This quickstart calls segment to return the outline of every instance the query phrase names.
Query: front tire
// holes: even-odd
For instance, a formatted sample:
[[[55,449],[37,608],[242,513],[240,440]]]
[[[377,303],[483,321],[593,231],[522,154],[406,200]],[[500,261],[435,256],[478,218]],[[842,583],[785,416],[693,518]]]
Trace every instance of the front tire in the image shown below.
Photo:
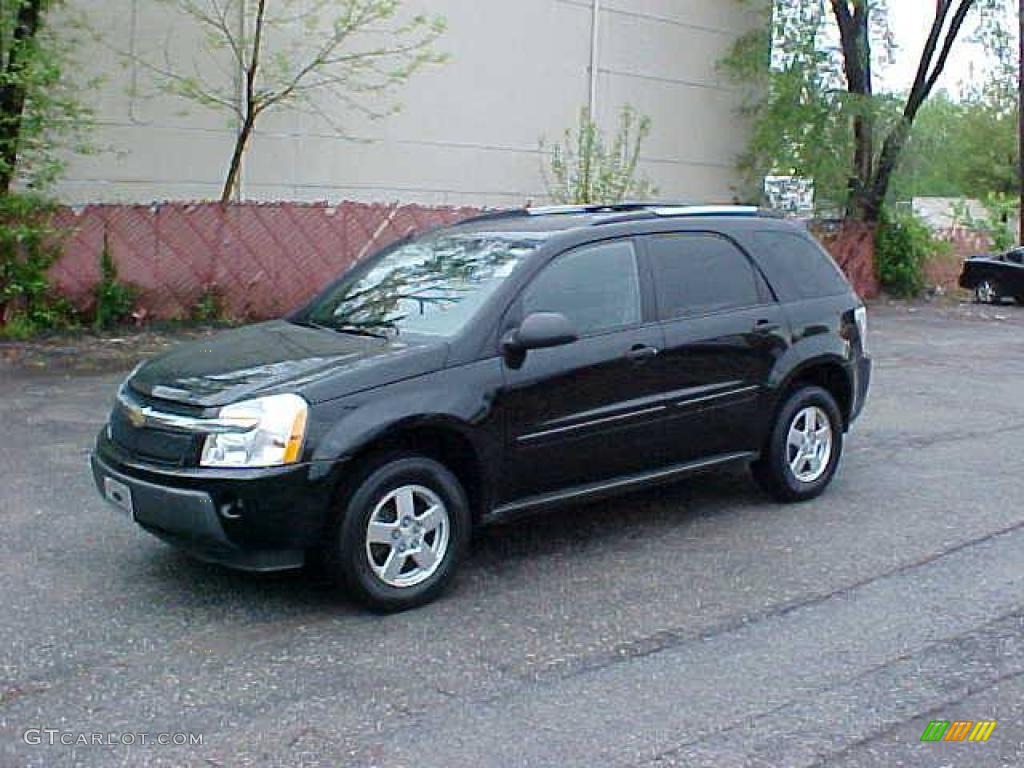
[[[443,465],[427,457],[406,454],[383,458],[361,474],[362,479],[343,503],[324,557],[329,575],[344,586],[359,600],[375,610],[394,612],[420,606],[438,597],[450,583],[468,542],[471,522],[470,508],[464,491],[456,477]]]
[[[840,462],[843,446],[843,420],[838,406],[832,395],[822,388],[810,386],[797,389],[789,395],[779,413],[761,459],[752,466],[752,474],[760,486],[778,501],[788,503],[809,501],[821,495],[831,483]]]

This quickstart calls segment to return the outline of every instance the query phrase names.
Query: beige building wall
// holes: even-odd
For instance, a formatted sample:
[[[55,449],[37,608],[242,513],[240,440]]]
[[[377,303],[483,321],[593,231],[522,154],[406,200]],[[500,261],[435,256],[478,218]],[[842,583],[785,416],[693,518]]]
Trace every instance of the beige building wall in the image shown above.
[[[557,140],[589,99],[593,0],[406,0],[407,10],[444,14],[449,29],[437,47],[451,55],[449,63],[422,72],[399,91],[401,114],[373,122],[328,103],[322,106],[344,126],[345,137],[324,120],[301,114],[267,112],[259,125],[243,169],[242,196],[246,200],[387,201],[502,206],[546,199],[538,139]],[[716,72],[716,61],[755,19],[737,0],[600,0],[596,115],[603,126],[613,130],[620,107],[627,103],[653,118],[653,132],[644,148],[642,170],[655,181],[664,199],[724,202],[738,193],[735,159],[746,141],[746,128],[736,114],[737,95]],[[232,147],[233,134],[227,113],[211,112],[153,90],[152,74],[119,53],[132,51],[156,61],[191,62],[209,77],[217,77],[217,63],[190,22],[151,0],[76,0],[105,40],[84,52],[85,73],[106,77],[95,98],[98,154],[73,158],[57,193],[68,203],[217,199]]]

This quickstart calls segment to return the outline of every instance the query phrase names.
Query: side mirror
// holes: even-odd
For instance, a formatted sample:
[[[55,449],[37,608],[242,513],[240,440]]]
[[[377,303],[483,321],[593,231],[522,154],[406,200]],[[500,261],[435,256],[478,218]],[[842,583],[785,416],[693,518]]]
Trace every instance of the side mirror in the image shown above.
[[[579,336],[572,324],[564,315],[557,313],[532,313],[525,318],[518,329],[508,332],[503,341],[503,347],[510,352],[523,352],[562,346],[570,344],[578,340]]]

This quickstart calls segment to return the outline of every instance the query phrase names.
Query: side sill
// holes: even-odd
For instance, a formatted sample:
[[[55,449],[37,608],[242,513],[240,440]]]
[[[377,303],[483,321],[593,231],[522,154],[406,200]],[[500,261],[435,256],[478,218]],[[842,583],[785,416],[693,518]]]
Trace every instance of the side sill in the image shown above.
[[[757,459],[758,454],[754,452],[737,452],[666,467],[650,472],[635,474],[529,497],[499,506],[483,516],[481,523],[486,524],[498,523],[514,518],[566,505],[619,495],[644,488],[672,482],[691,474],[729,464]]]

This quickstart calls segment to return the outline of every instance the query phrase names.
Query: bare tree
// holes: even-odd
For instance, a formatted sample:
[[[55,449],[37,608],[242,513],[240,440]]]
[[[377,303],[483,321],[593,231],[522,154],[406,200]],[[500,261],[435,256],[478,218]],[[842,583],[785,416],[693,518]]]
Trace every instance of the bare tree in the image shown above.
[[[152,73],[165,91],[205,108],[229,112],[238,129],[220,200],[227,203],[237,189],[242,161],[260,117],[269,110],[289,108],[314,114],[339,127],[336,116],[324,107],[325,100],[372,117],[382,117],[396,110],[388,96],[423,66],[446,60],[432,48],[446,26],[443,18],[420,16],[401,19],[401,0],[171,0],[159,0],[193,20],[203,30],[209,54],[186,65],[176,64],[166,50],[160,63],[136,54],[132,58]],[[213,83],[217,70],[232,75]]]

